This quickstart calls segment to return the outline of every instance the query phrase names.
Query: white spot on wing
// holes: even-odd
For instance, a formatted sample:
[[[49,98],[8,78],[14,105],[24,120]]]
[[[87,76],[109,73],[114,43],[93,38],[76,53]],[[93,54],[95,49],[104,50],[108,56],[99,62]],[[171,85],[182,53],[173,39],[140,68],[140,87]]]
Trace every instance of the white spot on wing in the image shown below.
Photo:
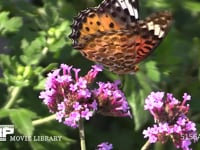
[[[115,3],[115,6],[117,7],[121,6],[117,3]]]
[[[165,32],[162,30],[161,30],[158,37],[161,38],[163,37]]]
[[[141,26],[141,28],[148,28],[146,27],[148,26],[145,25]]]
[[[129,13],[131,16],[135,16],[134,13],[134,9],[129,1],[130,0],[125,0],[126,5],[128,9]]]
[[[134,15],[137,20],[139,18],[138,9],[137,8],[134,8],[134,14],[136,15]]]
[[[124,0],[118,0],[118,1],[120,4],[122,8],[122,9],[126,9],[127,7]]]
[[[136,0],[132,0],[132,2],[133,3],[129,2],[129,0],[118,0],[117,2],[119,3],[123,10],[126,9],[128,9],[130,15],[135,17],[137,20],[139,18],[138,9],[139,8],[134,8],[133,5],[131,4],[136,2],[134,1]]]
[[[149,30],[153,30],[154,29],[154,25],[152,21],[147,23],[148,29]]]
[[[160,32],[160,30],[161,30],[159,25],[157,24],[155,24],[154,27],[154,35],[157,35],[158,36]]]

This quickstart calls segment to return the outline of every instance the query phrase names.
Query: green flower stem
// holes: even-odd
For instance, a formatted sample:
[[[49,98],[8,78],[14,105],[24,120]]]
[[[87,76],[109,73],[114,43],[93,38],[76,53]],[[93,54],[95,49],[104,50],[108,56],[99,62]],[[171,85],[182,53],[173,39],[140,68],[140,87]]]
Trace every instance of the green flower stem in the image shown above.
[[[81,150],[86,150],[85,137],[84,128],[84,124],[83,119],[80,119],[79,124],[79,132],[80,140]]]
[[[141,150],[147,150],[151,144],[148,140],[142,147]]]
[[[13,87],[10,92],[10,98],[3,108],[5,109],[9,109],[14,103],[16,100],[22,89],[22,87]]]
[[[43,124],[52,120],[55,120],[55,116],[57,116],[55,114],[44,118],[33,121],[32,124],[35,126]]]

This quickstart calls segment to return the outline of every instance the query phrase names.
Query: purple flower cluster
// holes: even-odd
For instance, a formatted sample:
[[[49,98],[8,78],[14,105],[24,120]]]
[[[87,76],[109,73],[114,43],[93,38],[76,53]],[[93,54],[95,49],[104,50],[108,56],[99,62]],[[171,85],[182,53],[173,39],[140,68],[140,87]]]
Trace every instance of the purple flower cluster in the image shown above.
[[[197,139],[197,130],[195,126],[195,123],[189,120],[189,119],[186,115],[188,114],[189,110],[189,104],[186,104],[187,101],[191,100],[191,96],[185,93],[184,93],[183,97],[183,101],[181,102],[174,98],[172,94],[168,93],[167,92],[166,97],[164,92],[153,92],[146,98],[144,107],[146,111],[148,109],[153,116],[155,120],[156,124],[153,125],[153,127],[148,127],[146,131],[145,129],[143,132],[145,138],[149,138],[149,143],[154,143],[158,141],[165,143],[169,138],[170,137],[177,148],[181,148],[184,150],[190,150],[189,146],[190,146],[192,140],[196,141]]]
[[[98,82],[99,88],[95,89],[91,89],[91,85],[100,71],[102,71],[103,67],[99,65],[94,65],[90,71],[84,76],[79,76],[80,69],[74,68],[65,64],[61,64],[60,68],[55,70],[48,74],[47,81],[46,80],[45,90],[41,92],[39,98],[43,100],[44,104],[46,104],[51,112],[56,114],[56,118],[59,122],[63,122],[65,124],[74,128],[78,127],[78,123],[80,119],[88,120],[92,117],[95,112],[99,112],[105,115],[122,117],[125,116],[130,116],[128,104],[124,95],[118,88],[119,82],[112,83],[108,83]]]
[[[98,82],[99,88],[95,90],[94,91],[95,97],[97,97],[99,103],[99,107],[98,112],[104,115],[111,116],[131,116],[129,109],[129,107],[123,92],[120,90],[119,90],[118,86],[120,85],[120,81],[118,80],[116,80],[114,84],[109,82],[105,83],[101,82]]]
[[[113,145],[107,142],[104,142],[100,144],[96,147],[98,147],[97,150],[112,150],[113,149]]]

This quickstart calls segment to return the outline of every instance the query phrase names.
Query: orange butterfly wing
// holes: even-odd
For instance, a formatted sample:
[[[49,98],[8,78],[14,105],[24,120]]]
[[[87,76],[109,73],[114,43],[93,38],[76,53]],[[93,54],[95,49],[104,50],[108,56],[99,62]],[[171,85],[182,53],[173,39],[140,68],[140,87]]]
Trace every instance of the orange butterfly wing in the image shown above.
[[[117,0],[105,1],[98,7],[88,9],[81,12],[75,19],[72,26],[72,32],[70,36],[73,40],[73,44],[74,48],[79,49],[83,56],[95,62],[102,64],[112,71],[118,74],[124,74],[133,73],[137,70],[136,64],[140,62],[150,54],[160,42],[165,35],[168,30],[171,23],[172,18],[170,12],[164,12],[156,13],[148,17],[144,20],[138,20],[137,11],[133,7],[132,9],[119,4]],[[136,5],[135,3],[130,5]],[[124,7],[126,9],[121,9]]]

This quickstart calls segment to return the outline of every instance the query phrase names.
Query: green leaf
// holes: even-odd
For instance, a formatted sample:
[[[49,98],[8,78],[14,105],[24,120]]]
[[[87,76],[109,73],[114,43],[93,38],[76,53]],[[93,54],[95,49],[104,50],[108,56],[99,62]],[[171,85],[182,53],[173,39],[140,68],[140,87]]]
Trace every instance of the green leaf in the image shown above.
[[[11,66],[11,62],[10,57],[9,55],[1,54],[0,55],[0,61],[1,59],[0,64],[2,68],[5,66]]]
[[[157,68],[156,66],[156,62],[152,61],[148,61],[150,62],[145,63],[145,65],[147,69],[147,75],[152,81],[159,82],[160,80],[160,73]]]
[[[0,78],[0,82],[9,85],[16,85],[22,87],[30,85],[31,80],[33,75],[33,71],[31,66],[23,66],[17,63],[18,62],[14,59],[16,58],[9,58],[7,61],[7,58],[5,63],[2,62],[3,66],[2,64],[4,70],[3,75],[4,78]],[[9,63],[13,65],[8,66]]]
[[[18,17],[12,17],[10,20],[9,16],[8,18],[9,12],[1,12],[0,15],[0,34],[5,35],[6,33],[10,33],[18,31],[19,29],[22,25],[22,18]]]
[[[183,6],[187,9],[193,12],[193,13],[197,13],[196,14],[200,12],[200,3],[198,2],[186,1],[188,2],[184,2]]]
[[[127,98],[131,107],[133,113],[133,117],[135,125],[135,130],[138,130],[147,122],[148,114],[145,110],[144,112],[144,100],[146,97],[147,93],[149,93],[151,89],[146,82],[145,82],[143,73],[141,72],[137,72],[136,75],[129,76],[125,76],[124,90],[127,96]]]
[[[58,25],[50,28],[47,32],[48,33],[47,36],[47,41],[48,47],[51,52],[57,52],[59,48],[60,49],[62,48],[67,44],[66,41],[66,37],[71,31],[69,27],[70,25],[69,26],[69,21],[64,21],[62,22]]]
[[[37,67],[39,68],[34,69],[34,73],[38,78],[38,82],[39,80],[38,85],[37,83],[34,87],[34,89],[40,90],[43,90],[44,88],[45,83],[46,81],[46,77],[43,76],[43,74],[49,72],[54,69],[57,68],[58,64],[56,63],[52,63],[47,66],[48,67],[43,68]]]
[[[50,71],[58,67],[58,63],[52,63],[50,64],[44,68],[43,67],[42,73],[45,72]]]
[[[144,90],[148,93],[151,91],[152,87],[151,88],[152,84],[152,83],[148,77],[145,72],[138,71],[135,75],[138,85],[136,86],[140,86],[139,87],[135,89],[139,90],[139,88]]]
[[[169,4],[171,4],[166,2],[167,1],[159,0],[155,0],[151,1],[147,1],[146,5],[151,8],[153,7],[154,8],[169,8]]]
[[[15,32],[19,30],[19,29],[22,25],[22,18],[18,17],[14,17],[12,18],[6,23],[6,27],[8,32]]]
[[[10,112],[8,109],[0,109],[0,118],[8,117]]]
[[[146,94],[144,90],[140,89],[139,91],[132,92],[131,96],[130,94],[128,98],[129,99],[130,99],[129,103],[132,109],[134,122],[135,122],[135,130],[137,130],[141,129],[141,128],[148,120],[149,116],[148,112],[144,110],[144,101],[146,97]]]
[[[15,127],[18,131],[20,133],[23,135],[27,136],[31,136],[33,133],[34,128],[32,124],[32,119],[36,117],[36,114],[33,112],[27,109],[19,108],[21,109],[17,108],[19,109],[11,109],[10,112],[10,118],[12,122],[15,126]]]
[[[40,58],[43,57],[42,51],[45,46],[46,42],[45,41],[45,37],[42,35],[39,36],[32,41],[30,43],[27,39],[23,39],[22,41],[21,48],[23,49],[24,55],[21,55],[20,58],[22,61],[23,62],[28,65],[34,65],[39,63],[40,62]]]

